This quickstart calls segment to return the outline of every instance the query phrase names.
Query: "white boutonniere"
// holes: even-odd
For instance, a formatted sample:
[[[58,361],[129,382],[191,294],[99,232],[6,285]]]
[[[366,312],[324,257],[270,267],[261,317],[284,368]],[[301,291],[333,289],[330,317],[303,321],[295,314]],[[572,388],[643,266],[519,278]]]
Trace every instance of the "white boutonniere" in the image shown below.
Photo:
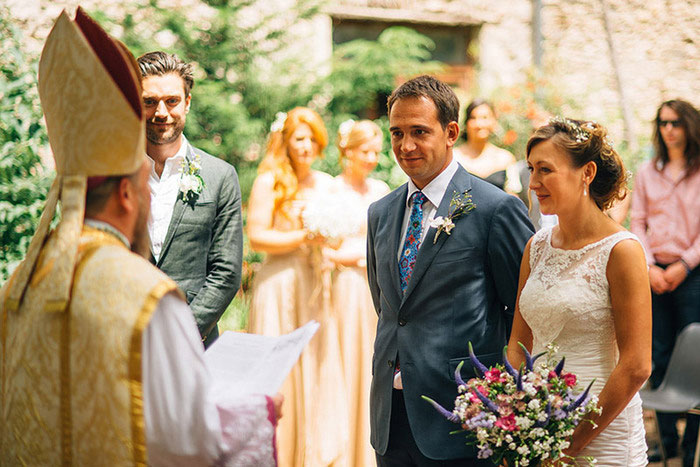
[[[453,228],[455,227],[454,220],[477,207],[472,201],[469,191],[471,190],[467,190],[460,193],[455,191],[450,202],[447,217],[438,216],[431,221],[430,226],[437,229],[433,243],[437,242],[440,233],[444,231],[448,235],[450,235]]]
[[[180,166],[180,175],[179,191],[183,201],[188,204],[193,204],[201,193],[205,186],[205,184],[200,174],[201,171],[200,156],[196,154],[193,161],[185,157]]]

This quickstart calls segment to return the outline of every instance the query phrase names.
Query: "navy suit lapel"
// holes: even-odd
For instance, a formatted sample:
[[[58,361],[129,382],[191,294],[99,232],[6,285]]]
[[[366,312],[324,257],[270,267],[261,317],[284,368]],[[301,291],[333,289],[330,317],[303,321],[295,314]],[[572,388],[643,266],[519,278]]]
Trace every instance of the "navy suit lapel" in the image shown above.
[[[416,262],[413,269],[410,280],[402,299],[402,305],[415,288],[416,284],[418,283],[449,236],[445,233],[441,233],[434,243],[437,228],[430,227],[425,236],[421,241],[421,245],[416,258]],[[441,216],[443,217],[447,216],[451,200],[455,191],[462,192],[471,188],[471,184],[466,171],[460,167],[451,180],[436,212],[435,217]],[[459,224],[468,214],[455,218],[455,229],[452,234],[459,228]]]
[[[160,266],[165,258],[175,232],[179,226],[181,220],[185,211],[186,203],[180,199],[180,192],[178,192],[173,212],[163,244],[160,255],[156,264],[156,266]],[[193,160],[194,154],[191,145],[187,144],[187,148],[185,157],[189,160]]]

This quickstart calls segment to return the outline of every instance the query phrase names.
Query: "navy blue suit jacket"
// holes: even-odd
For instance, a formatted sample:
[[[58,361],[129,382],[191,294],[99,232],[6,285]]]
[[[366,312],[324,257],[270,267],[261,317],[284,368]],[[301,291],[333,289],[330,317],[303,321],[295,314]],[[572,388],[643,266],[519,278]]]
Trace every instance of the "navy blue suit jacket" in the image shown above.
[[[375,308],[379,316],[373,359],[373,377],[370,398],[371,424],[371,442],[378,454],[386,453],[389,437],[394,363],[399,355],[407,414],[417,446],[424,455],[433,459],[476,457],[476,449],[466,445],[464,436],[448,434],[459,427],[447,421],[422,399],[421,395],[429,396],[447,408],[451,408],[457,395],[454,372],[460,361],[467,360],[461,372],[465,380],[475,375],[467,359],[469,341],[484,364],[490,365],[500,361],[512,320],[516,298],[520,263],[524,248],[533,231],[526,209],[521,200],[468,173],[460,166],[451,181],[435,216],[445,216],[454,192],[470,191],[475,209],[456,219],[450,236],[442,232],[434,244],[435,228],[430,228],[420,247],[410,281],[404,295],[400,288],[397,257],[406,203],[407,185],[402,186],[370,206],[368,216],[368,277]]]

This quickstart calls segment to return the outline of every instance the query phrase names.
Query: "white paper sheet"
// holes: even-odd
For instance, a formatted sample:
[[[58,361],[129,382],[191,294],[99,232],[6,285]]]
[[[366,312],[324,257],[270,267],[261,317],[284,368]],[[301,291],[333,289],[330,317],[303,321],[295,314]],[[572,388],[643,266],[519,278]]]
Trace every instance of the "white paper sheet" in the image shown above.
[[[278,392],[282,384],[303,350],[320,326],[318,322],[312,320],[303,326],[288,334],[276,337],[227,331],[223,333],[205,353],[204,358],[215,382],[215,392],[224,391],[229,395],[262,394],[273,395]]]

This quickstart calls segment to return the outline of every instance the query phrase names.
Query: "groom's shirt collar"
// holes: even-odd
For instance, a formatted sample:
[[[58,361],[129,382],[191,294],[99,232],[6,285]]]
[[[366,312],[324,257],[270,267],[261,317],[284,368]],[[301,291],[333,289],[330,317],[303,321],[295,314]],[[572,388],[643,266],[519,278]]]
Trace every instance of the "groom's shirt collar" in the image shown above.
[[[459,165],[454,156],[448,166],[421,190],[409,179],[406,201],[406,205],[410,211],[411,205],[411,196],[417,191],[422,191],[432,205],[436,209],[438,208],[447,190],[449,184],[458,169]]]
[[[408,184],[406,203],[407,208],[405,209],[401,234],[399,242],[399,249],[397,253],[397,259],[401,258],[403,246],[410,217],[411,207],[411,195],[417,191],[421,191],[427,197],[427,201],[423,204],[423,217],[421,233],[421,239],[424,239],[430,227],[431,222],[435,216],[438,208],[447,190],[449,184],[459,167],[458,163],[454,157],[446,168],[434,179],[421,190],[409,179]],[[421,245],[425,243],[421,240]]]

